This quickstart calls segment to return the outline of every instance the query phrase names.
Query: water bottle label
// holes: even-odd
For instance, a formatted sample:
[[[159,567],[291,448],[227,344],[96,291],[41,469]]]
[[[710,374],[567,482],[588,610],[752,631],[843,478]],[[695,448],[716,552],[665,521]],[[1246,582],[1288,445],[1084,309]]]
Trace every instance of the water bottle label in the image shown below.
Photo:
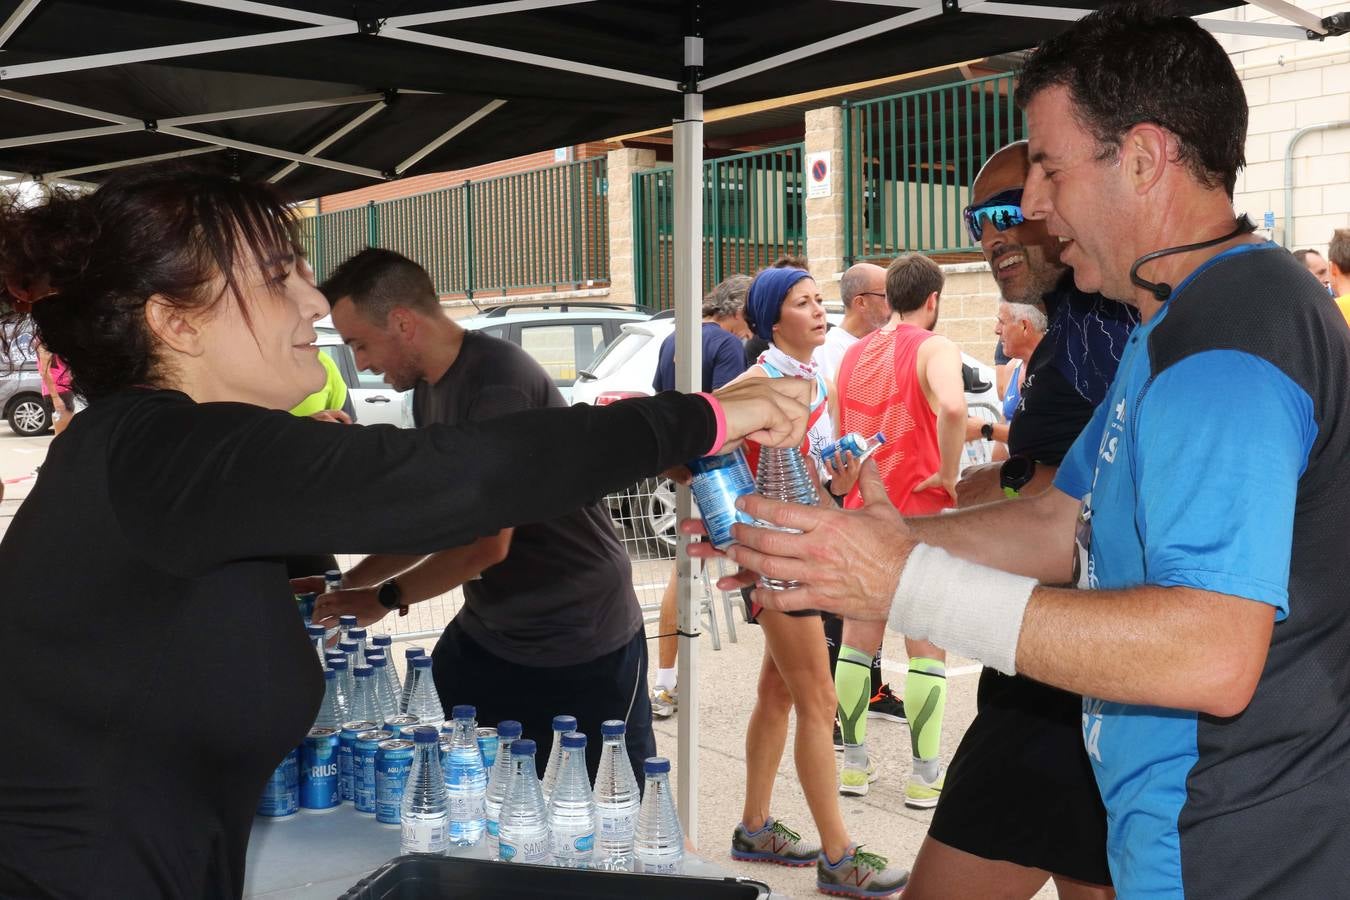
[[[753,493],[755,489],[754,479],[742,453],[738,452],[700,459],[688,464],[695,476],[692,486],[693,493],[710,538],[715,547],[722,549],[732,544],[731,527],[736,521],[751,525],[754,519],[734,507],[737,497]]]
[[[594,845],[594,834],[586,834],[575,839],[573,843],[574,849],[583,852],[592,852]]]
[[[447,849],[448,835],[445,819],[430,820],[411,820],[404,816],[402,823],[402,833],[401,850],[406,853],[441,853]]]
[[[672,875],[679,874],[681,866],[679,861],[675,860],[668,862],[660,862],[644,861],[639,859],[635,867],[636,871],[641,874],[663,874]]]
[[[611,841],[632,839],[634,831],[634,818],[632,814],[625,814],[621,815],[599,815],[599,833],[601,841]]]
[[[460,821],[464,821],[484,818],[485,814],[484,801],[481,795],[477,797],[449,797],[449,813],[451,818]]]
[[[494,839],[499,836],[499,822],[495,820],[489,819],[486,822],[486,831]]]
[[[505,861],[510,861],[516,856],[517,850],[512,846],[505,843],[499,843],[499,858]]]
[[[527,863],[539,863],[547,861],[550,855],[549,839],[546,833],[538,839],[522,843],[519,848],[520,861]]]

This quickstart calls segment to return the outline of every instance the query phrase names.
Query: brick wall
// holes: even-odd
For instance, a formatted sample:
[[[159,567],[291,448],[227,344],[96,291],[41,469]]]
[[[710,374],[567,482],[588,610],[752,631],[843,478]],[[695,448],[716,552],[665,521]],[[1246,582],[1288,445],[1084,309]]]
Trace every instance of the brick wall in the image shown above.
[[[994,329],[999,297],[995,282],[987,264],[981,262],[948,264],[942,266],[945,278],[939,309],[939,321],[935,330],[951,339],[965,352],[988,364],[993,364],[994,351],[997,340]]]

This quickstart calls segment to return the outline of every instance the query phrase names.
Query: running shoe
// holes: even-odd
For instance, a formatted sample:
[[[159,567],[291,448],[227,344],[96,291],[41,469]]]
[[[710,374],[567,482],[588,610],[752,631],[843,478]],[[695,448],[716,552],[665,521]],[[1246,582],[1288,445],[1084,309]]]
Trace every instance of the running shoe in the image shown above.
[[[888,860],[884,857],[863,851],[862,846],[853,846],[848,854],[837,863],[831,865],[823,851],[817,859],[817,885],[820,892],[828,895],[857,898],[874,898],[891,897],[900,893],[908,882],[909,870],[887,867]]]
[[[869,785],[877,780],[878,776],[875,765],[869,756],[865,769],[850,768],[846,766],[841,769],[839,790],[841,795],[860,797],[865,796],[869,790]]]
[[[938,804],[945,780],[945,771],[941,769],[935,779],[931,782],[924,779],[916,773],[912,773],[907,784],[905,794],[905,805],[912,808],[923,809],[933,808]]]
[[[876,694],[870,698],[867,716],[871,719],[880,719],[897,722],[907,722],[903,701],[892,692],[889,683],[883,683]]]
[[[836,720],[833,727],[833,744],[835,752],[840,753],[844,752],[844,745],[840,723]]]
[[[822,852],[819,845],[806,841],[796,832],[770,817],[758,832],[749,832],[743,824],[738,824],[733,833],[731,856],[736,860],[767,862],[792,867],[803,867],[811,865]]]
[[[651,700],[652,712],[653,717],[659,719],[665,719],[674,715],[678,708],[678,692],[673,690],[668,690],[663,687],[658,687],[652,694]]]

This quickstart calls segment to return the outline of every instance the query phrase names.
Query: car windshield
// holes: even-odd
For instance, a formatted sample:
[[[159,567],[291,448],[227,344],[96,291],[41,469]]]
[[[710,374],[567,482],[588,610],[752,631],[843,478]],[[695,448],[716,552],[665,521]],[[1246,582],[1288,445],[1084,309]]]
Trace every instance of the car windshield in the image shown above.
[[[630,329],[627,325],[620,335],[613,340],[594,361],[590,368],[585,372],[597,379],[606,377],[619,369],[629,360],[649,341],[653,339],[653,334],[644,330]]]

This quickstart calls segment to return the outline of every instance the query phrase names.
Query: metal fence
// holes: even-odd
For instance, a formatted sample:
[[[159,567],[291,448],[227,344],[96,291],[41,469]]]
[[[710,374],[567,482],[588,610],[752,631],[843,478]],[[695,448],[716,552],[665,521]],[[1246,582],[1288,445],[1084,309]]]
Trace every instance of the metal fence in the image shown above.
[[[847,263],[865,260],[887,260],[904,252],[957,253],[974,251],[961,220],[961,209],[970,202],[970,187],[978,170],[999,147],[1025,136],[1024,117],[1013,101],[1014,75],[999,74],[960,83],[843,104],[845,253]]]
[[[703,168],[703,291],[732,274],[752,274],[784,254],[801,255],[805,244],[805,218],[802,164],[803,144],[797,143],[705,161]],[[670,308],[673,296],[674,224],[674,176],[670,166],[634,174],[632,197],[635,258],[635,291],[637,302],[659,309]]]
[[[366,246],[387,247],[415,260],[427,269],[439,294],[468,296],[526,290],[578,289],[609,281],[608,217],[606,159],[598,157],[443,189],[313,216],[302,221],[299,235],[319,279],[326,278],[337,265]]]

